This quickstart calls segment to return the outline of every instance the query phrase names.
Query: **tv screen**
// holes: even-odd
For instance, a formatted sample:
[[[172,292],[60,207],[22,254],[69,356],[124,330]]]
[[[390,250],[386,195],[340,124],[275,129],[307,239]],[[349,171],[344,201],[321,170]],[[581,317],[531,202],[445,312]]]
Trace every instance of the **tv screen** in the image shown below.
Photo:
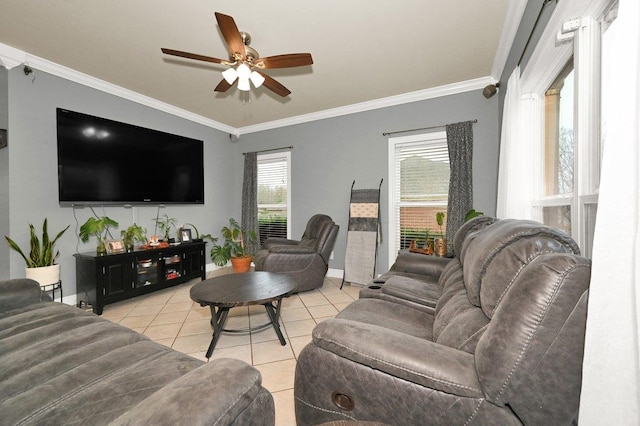
[[[191,204],[204,204],[203,141],[127,124],[63,109],[57,107],[57,133],[59,200],[60,204],[141,204],[145,203],[162,204],[168,203]]]

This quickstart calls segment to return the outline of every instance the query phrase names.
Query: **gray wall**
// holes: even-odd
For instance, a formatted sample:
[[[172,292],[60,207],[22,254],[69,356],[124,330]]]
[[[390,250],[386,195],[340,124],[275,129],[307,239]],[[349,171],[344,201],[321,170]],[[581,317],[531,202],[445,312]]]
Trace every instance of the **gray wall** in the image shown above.
[[[478,123],[474,124],[474,207],[488,215],[495,215],[498,157],[497,96],[487,101],[478,90],[470,92],[328,119],[240,136],[238,144],[243,152],[253,151],[292,145],[291,159],[292,163],[292,238],[299,238],[302,234],[307,220],[315,213],[325,213],[332,217],[341,227],[334,252],[335,256],[330,263],[330,268],[343,269],[345,252],[350,190],[352,182],[356,181],[355,188],[377,188],[382,178],[382,202],[383,242],[378,251],[377,273],[381,273],[389,269],[387,240],[389,220],[388,215],[388,138],[382,135],[383,132],[435,126],[478,118]]]
[[[9,234],[9,225],[10,221],[9,212],[9,178],[8,167],[9,157],[8,148],[0,149],[0,237]],[[0,129],[7,129],[8,125],[8,71],[4,68],[0,66]],[[9,249],[3,238],[0,242],[0,280],[9,279]]]
[[[375,188],[383,178],[382,199],[383,242],[379,250],[377,272],[388,270],[388,244],[387,137],[382,136],[382,132],[440,125],[478,118],[474,128],[474,207],[490,215],[495,214],[498,153],[497,97],[486,101],[480,90],[276,129],[243,135],[237,143],[232,143],[227,134],[36,70],[35,79],[23,75],[21,67],[8,71],[8,101],[11,142],[8,158],[9,217],[8,232],[21,246],[28,243],[27,223],[40,226],[44,217],[48,217],[52,233],[70,224],[71,228],[60,241],[62,276],[65,295],[75,294],[75,266],[73,253],[95,251],[95,240],[85,244],[77,239],[78,228],[92,214],[89,208],[60,207],[57,198],[56,135],[55,108],[60,107],[199,139],[205,140],[205,204],[198,206],[166,206],[159,211],[177,219],[179,223],[189,222],[195,224],[201,232],[217,234],[230,217],[240,218],[240,208],[243,152],[293,145],[292,156],[292,229],[294,239],[300,237],[309,217],[320,211],[332,216],[341,227],[330,268],[342,269],[344,262],[350,186],[355,179],[357,188]],[[95,209],[119,222],[122,230],[134,221],[153,232],[157,207],[106,207]],[[24,264],[18,254],[11,252],[8,272],[11,277],[24,277]],[[141,167],[149,167],[153,166],[140,158]]]
[[[230,217],[239,215],[239,200],[242,160],[237,145],[230,143],[227,134],[127,100],[36,70],[35,77],[24,75],[20,66],[8,71],[8,86],[9,126],[11,135],[10,150],[2,150],[1,156],[8,152],[9,202],[1,204],[9,213],[0,216],[10,218],[7,232],[24,250],[28,245],[28,224],[32,223],[39,229],[44,218],[48,217],[50,233],[56,232],[68,225],[72,226],[59,242],[61,273],[65,295],[75,294],[75,265],[73,254],[77,251],[84,252],[95,251],[96,241],[92,240],[85,244],[77,239],[78,228],[92,214],[89,208],[62,207],[58,204],[56,126],[56,106],[189,137],[204,140],[205,172],[205,204],[190,206],[166,206],[160,210],[160,214],[166,213],[181,223],[194,223],[202,233],[216,233]],[[157,207],[128,207],[95,208],[99,215],[105,214],[121,224],[113,237],[119,237],[119,232],[135,221],[153,233]],[[24,276],[24,262],[15,252],[11,251],[8,274],[13,278]],[[140,167],[147,167],[150,173],[160,173],[144,158],[139,158]],[[7,179],[3,170],[1,187]],[[7,225],[0,225],[4,232]],[[5,267],[2,275],[7,275]]]

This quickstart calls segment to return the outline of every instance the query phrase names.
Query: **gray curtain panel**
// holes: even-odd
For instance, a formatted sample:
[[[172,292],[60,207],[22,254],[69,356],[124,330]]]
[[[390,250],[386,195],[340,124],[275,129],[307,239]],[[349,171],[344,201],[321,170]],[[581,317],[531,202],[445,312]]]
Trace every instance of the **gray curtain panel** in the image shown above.
[[[460,227],[464,222],[465,215],[473,206],[472,158],[473,156],[473,121],[467,121],[446,125],[446,131],[450,163],[450,179],[448,200],[446,233],[448,238],[448,251],[453,254],[453,238]]]
[[[259,242],[258,210],[257,201],[257,152],[245,153],[242,201],[242,212],[241,225],[248,231],[253,230],[256,234]],[[259,243],[247,244],[246,248],[249,253],[253,253],[257,252]]]

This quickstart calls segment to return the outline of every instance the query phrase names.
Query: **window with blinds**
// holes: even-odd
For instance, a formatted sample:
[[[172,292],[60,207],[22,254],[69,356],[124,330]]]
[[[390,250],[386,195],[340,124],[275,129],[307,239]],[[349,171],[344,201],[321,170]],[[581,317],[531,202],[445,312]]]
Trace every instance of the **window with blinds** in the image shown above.
[[[424,246],[427,238],[434,238],[446,230],[446,217],[441,230],[436,221],[436,212],[446,212],[448,200],[449,177],[450,173],[448,150],[445,131],[428,134],[394,138],[390,139],[389,153],[390,163],[389,171],[391,220],[390,233],[394,244],[390,244],[390,260],[394,259],[399,249],[408,248],[413,239],[419,247]]]
[[[290,194],[289,184],[290,168],[290,152],[258,155],[258,174],[257,178],[258,184],[258,217],[261,247],[267,238],[276,237],[287,238],[290,220],[289,216]]]

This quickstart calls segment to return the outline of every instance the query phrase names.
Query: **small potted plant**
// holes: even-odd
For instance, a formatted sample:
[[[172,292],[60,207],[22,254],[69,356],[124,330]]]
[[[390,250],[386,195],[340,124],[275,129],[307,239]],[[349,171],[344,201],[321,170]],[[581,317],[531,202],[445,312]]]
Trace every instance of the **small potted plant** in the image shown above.
[[[436,212],[436,221],[439,227],[440,232],[439,236],[434,239],[434,251],[437,256],[444,257],[447,253],[447,242],[446,235],[443,229],[445,214],[444,212]]]
[[[171,218],[165,213],[162,218],[155,218],[156,224],[159,228],[164,237],[164,242],[170,243],[170,233],[172,227],[176,227],[177,223],[177,218]]]
[[[235,272],[248,272],[254,256],[246,251],[245,244],[245,240],[250,244],[254,244],[258,241],[255,231],[247,231],[241,227],[235,219],[231,218],[229,221],[229,226],[222,227],[221,232],[224,242],[221,244],[217,244],[218,238],[211,238],[213,245],[210,252],[211,259],[215,265],[222,267],[226,265],[230,259]]]
[[[26,263],[25,273],[27,278],[37,281],[42,285],[56,284],[60,278],[60,265],[54,262],[59,256],[59,251],[54,251],[56,242],[64,233],[68,229],[70,225],[65,228],[61,231],[51,240],[49,236],[47,226],[47,220],[45,217],[42,228],[42,236],[41,241],[37,236],[34,225],[29,224],[30,236],[30,252],[28,258],[14,240],[7,236],[5,238],[10,248],[14,250],[20,254]]]
[[[105,240],[109,232],[109,227],[117,227],[118,223],[106,216],[100,217],[90,217],[80,228],[79,237],[83,242],[87,242],[92,234],[97,238],[98,242],[96,251],[97,255],[105,255],[106,251]]]
[[[144,229],[140,226],[134,223],[125,230],[121,231],[121,236],[124,244],[127,251],[133,251],[136,242],[146,243],[147,239],[146,234],[146,229]]]
[[[476,210],[472,208],[466,213],[464,221],[466,222],[474,218],[485,215],[484,214],[484,213]]]

